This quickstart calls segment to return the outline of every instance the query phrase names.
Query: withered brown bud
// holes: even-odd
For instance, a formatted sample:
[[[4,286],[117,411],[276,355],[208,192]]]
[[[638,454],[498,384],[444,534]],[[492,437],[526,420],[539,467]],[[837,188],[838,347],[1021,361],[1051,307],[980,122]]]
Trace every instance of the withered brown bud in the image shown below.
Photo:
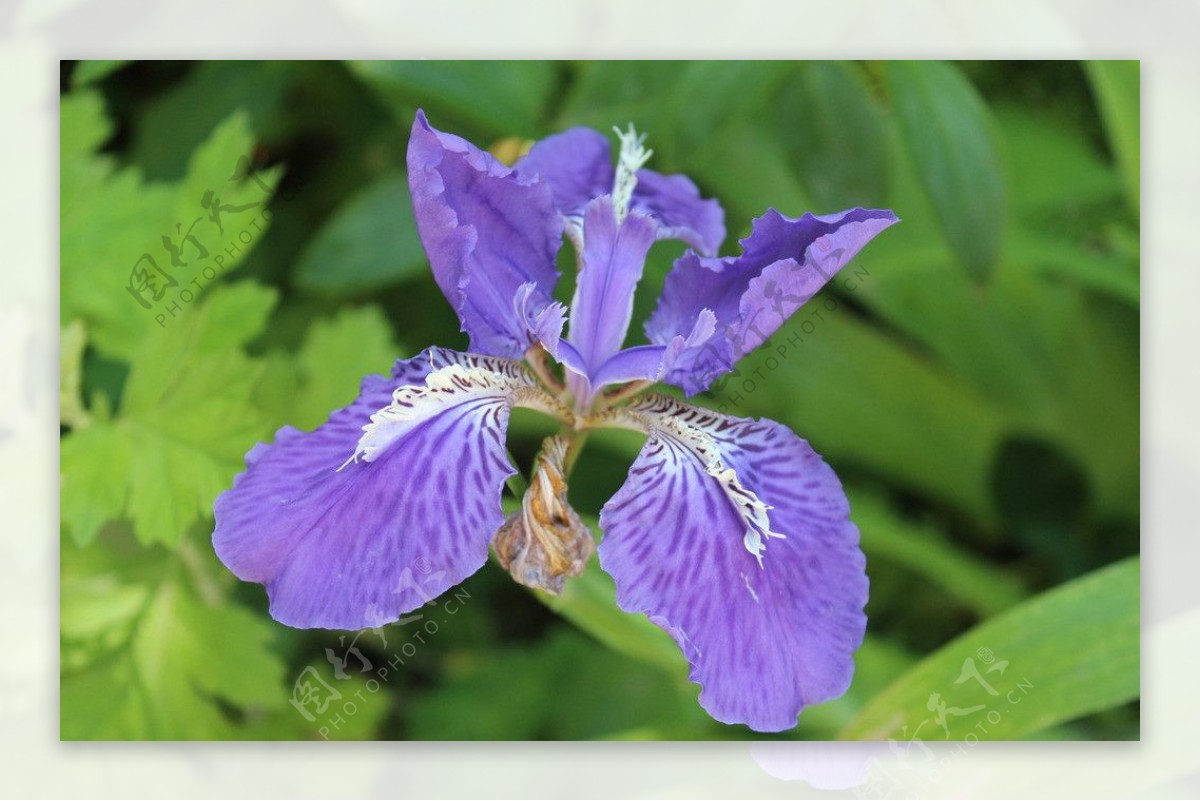
[[[529,488],[523,497],[521,511],[511,514],[493,537],[493,546],[500,562],[520,584],[558,594],[562,591],[564,578],[581,574],[595,548],[594,537],[568,503],[566,482],[563,475],[567,443],[563,437],[546,437],[536,461]]]

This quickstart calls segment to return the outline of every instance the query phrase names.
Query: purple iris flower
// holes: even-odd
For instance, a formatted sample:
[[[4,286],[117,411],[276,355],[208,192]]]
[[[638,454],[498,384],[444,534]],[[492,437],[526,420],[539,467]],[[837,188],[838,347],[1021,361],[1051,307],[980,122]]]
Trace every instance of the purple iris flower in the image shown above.
[[[604,136],[580,127],[540,140],[511,169],[458,136],[436,131],[418,111],[408,147],[408,172],[417,224],[436,280],[470,337],[469,354],[436,347],[396,363],[389,376],[366,376],[357,399],[310,434],[285,426],[270,445],[257,445],[246,455],[247,468],[216,501],[214,544],[220,559],[240,578],[266,585],[273,617],[290,627],[356,629],[392,622],[470,576],[486,562],[490,544],[517,581],[552,592],[582,570],[596,542],[567,501],[567,476],[588,431],[603,427],[631,428],[648,436],[622,487],[600,512],[599,562],[615,581],[619,607],[648,617],[672,635],[690,663],[700,702],[714,718],[768,732],[791,728],[803,707],[840,696],[851,683],[854,652],[863,639],[868,581],[856,526],[838,478],[806,442],[780,423],[722,415],[646,389],[661,381],[693,394],[704,390],[779,327],[874,236],[898,220],[890,211],[854,209],[831,215],[790,218],[772,210],[756,220],[737,257],[716,256],[724,235],[724,211],[685,177],[662,175],[642,167],[650,154],[632,130],[623,134],[615,165]],[[519,511],[505,518],[500,502],[505,483],[516,472],[505,454],[509,411],[519,405],[560,419],[561,434],[546,439]],[[693,248],[675,262],[646,329],[648,344],[625,347],[634,295],[650,245],[661,238],[678,238]],[[555,301],[556,255],[566,237],[576,250],[580,273],[570,310]]]

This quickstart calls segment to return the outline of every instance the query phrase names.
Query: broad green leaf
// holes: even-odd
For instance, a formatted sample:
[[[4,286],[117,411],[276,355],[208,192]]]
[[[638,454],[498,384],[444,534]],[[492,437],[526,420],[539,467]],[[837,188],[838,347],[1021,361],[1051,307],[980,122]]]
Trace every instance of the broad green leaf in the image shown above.
[[[1140,207],[1140,61],[1090,61],[1085,63],[1085,68],[1103,118],[1108,140],[1120,169],[1128,204],[1136,214]]]
[[[66,740],[128,739],[229,739],[238,731],[224,709],[231,707],[243,712],[281,708],[289,698],[283,684],[284,664],[270,649],[274,626],[235,604],[203,600],[176,562],[147,555],[136,561],[106,553],[97,558],[98,546],[85,552],[64,552],[62,627],[64,661],[61,685],[61,737]]]
[[[256,364],[239,349],[260,330],[274,301],[274,293],[251,284],[240,284],[213,293],[173,327],[145,339],[134,355],[120,413],[113,421],[100,422],[65,438],[62,447],[62,519],[77,543],[88,543],[106,520],[128,517],[140,541],[174,544],[189,525],[211,513],[212,502],[241,468],[244,454],[263,433],[265,421],[250,402],[260,374]],[[113,482],[113,474],[126,479]]]
[[[237,266],[266,230],[267,222],[261,212],[279,175],[274,171],[245,178],[239,177],[254,144],[244,115],[234,115],[217,128],[191,159],[186,177],[176,183],[145,183],[138,172],[130,167],[98,178],[90,152],[97,140],[95,132],[64,144],[78,149],[63,152],[63,161],[82,166],[63,171],[61,222],[62,323],[81,318],[96,349],[111,357],[129,358],[147,337],[172,326],[189,313],[197,296]]]
[[[1000,255],[1005,218],[1005,192],[995,132],[988,108],[962,73],[952,64],[930,61],[887,62],[885,71],[895,114],[922,182],[929,195],[948,240],[969,274],[978,282],[985,281]]]
[[[820,206],[816,211],[830,212],[855,206],[881,207],[886,205],[888,141],[881,111],[867,87],[861,70],[855,64],[839,61],[804,62],[790,74],[776,102],[779,134],[793,170]]]
[[[428,277],[425,254],[416,228],[406,176],[390,175],[377,180],[346,202],[316,233],[300,256],[296,269],[297,283],[308,289],[335,295],[358,295],[406,280],[415,276]]]
[[[406,127],[412,124],[411,109],[418,105],[424,106],[434,127],[444,130],[453,130],[453,123],[466,124],[481,132],[495,136],[513,135],[529,137],[535,135],[557,81],[557,68],[554,62],[532,60],[522,61],[471,61],[412,60],[408,61],[349,61],[350,69],[375,89],[400,117],[399,122]]]
[[[839,736],[846,739],[961,740],[968,731],[981,739],[1006,740],[1028,737],[1058,724],[1113,707],[1139,697],[1139,559],[1133,558],[1107,567],[1046,592],[982,624],[930,655],[869,703],[859,716],[842,730]],[[940,709],[946,729],[936,719]]]

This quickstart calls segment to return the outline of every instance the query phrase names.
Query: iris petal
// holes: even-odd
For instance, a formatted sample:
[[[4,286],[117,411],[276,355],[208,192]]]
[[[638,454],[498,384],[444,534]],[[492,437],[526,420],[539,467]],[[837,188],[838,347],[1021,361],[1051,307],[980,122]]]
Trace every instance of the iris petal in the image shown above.
[[[514,316],[514,299],[523,285],[530,284],[534,289],[524,304],[535,319],[552,301],[558,274],[554,260],[562,242],[562,225],[549,186],[523,178],[462,138],[432,129],[422,111],[416,114],[407,154],[409,180],[417,226],[436,281],[458,315],[473,352],[518,359],[535,339],[526,320]]]
[[[701,685],[700,702],[717,721],[745,724],[763,732],[793,727],[802,708],[840,696],[848,688],[853,672],[853,653],[864,638],[867,583],[857,529],[849,520],[849,506],[837,477],[805,441],[777,422],[721,416],[662,396],[649,396],[614,414],[650,435],[623,486],[602,510],[600,521],[604,534],[599,550],[600,564],[616,581],[618,604],[628,612],[642,612],[672,635],[691,664],[691,680]]]
[[[571,308],[569,340],[583,357],[590,373],[620,349],[627,333],[632,313],[634,291],[642,275],[646,255],[654,241],[656,225],[647,217],[633,211],[621,221],[617,220],[611,197],[606,195],[589,202],[584,215],[584,247],[581,270]]]
[[[691,331],[698,316],[707,309],[716,315],[717,335],[683,353],[663,380],[683,388],[689,395],[705,390],[716,378],[732,369],[738,360],[763,342],[855,256],[877,234],[898,221],[892,211],[855,209],[832,215],[788,218],[773,209],[755,220],[750,235],[741,241],[743,255],[723,258],[705,258],[690,252],[678,259],[666,279],[659,304],[645,326],[650,342],[664,345]]]
[[[489,539],[504,520],[499,500],[505,480],[515,472],[507,460],[504,442],[510,408],[525,393],[533,397],[532,381],[515,362],[432,348],[412,359],[398,362],[391,378],[367,376],[357,399],[310,434],[285,426],[270,445],[257,445],[247,456],[247,469],[215,503],[214,546],[219,557],[240,578],[266,585],[272,615],[282,623],[301,628],[359,629],[394,621],[474,573],[486,561]]]
[[[515,165],[518,175],[527,180],[539,179],[552,189],[556,206],[567,217],[580,217],[590,200],[612,192],[615,172],[609,141],[596,130],[578,127],[542,139]],[[725,236],[724,211],[717,200],[702,198],[695,184],[684,175],[666,175],[647,169],[637,171],[638,180],[629,208],[652,217],[658,222],[657,239],[678,239],[706,255],[716,254]]]

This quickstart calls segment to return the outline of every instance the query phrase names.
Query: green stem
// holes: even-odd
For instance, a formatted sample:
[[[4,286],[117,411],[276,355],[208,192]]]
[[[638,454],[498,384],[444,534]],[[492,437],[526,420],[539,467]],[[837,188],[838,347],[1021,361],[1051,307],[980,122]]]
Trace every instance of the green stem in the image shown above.
[[[569,477],[577,460],[590,433],[589,429],[572,428],[562,430],[559,434],[568,440],[568,446],[566,456],[564,460],[564,478]]]

